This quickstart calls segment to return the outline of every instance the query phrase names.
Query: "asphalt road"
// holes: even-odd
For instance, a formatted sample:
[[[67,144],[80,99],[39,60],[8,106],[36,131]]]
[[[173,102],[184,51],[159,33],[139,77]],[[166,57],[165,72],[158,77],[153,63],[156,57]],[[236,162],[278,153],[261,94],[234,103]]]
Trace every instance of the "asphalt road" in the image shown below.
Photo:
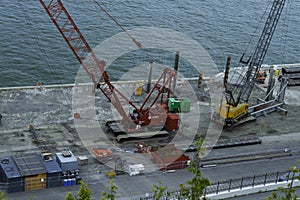
[[[245,176],[259,175],[271,172],[288,170],[287,169],[292,166],[300,166],[300,159],[299,150],[297,150],[297,146],[300,142],[295,139],[289,142],[283,142],[279,143],[273,139],[265,142],[259,145],[255,145],[213,150],[210,154],[212,156],[235,155],[234,154],[250,152],[258,152],[283,148],[289,148],[293,150],[293,156],[284,157],[269,159],[258,160],[236,163],[232,163],[217,165],[216,167],[204,168],[202,170],[203,175],[208,178],[212,182],[216,182],[222,180],[228,180],[234,178],[238,178]],[[179,184],[185,182],[192,177],[192,174],[183,169],[172,173],[155,172],[151,174],[145,175],[130,176],[126,174],[115,177],[115,182],[118,187],[118,199],[132,199],[139,196],[144,196],[148,193],[151,193],[152,186],[160,181],[167,186],[169,190],[173,190],[177,188]],[[41,197],[46,200],[60,200],[64,198],[68,191],[70,191],[74,194],[76,194],[78,190],[78,186],[71,186],[69,187],[61,187],[42,190],[19,193],[9,194],[8,196],[10,200],[27,200],[33,197],[33,199],[41,199]],[[103,173],[97,173],[91,170],[88,174],[85,174],[85,182],[88,183],[93,192],[95,199],[100,199],[102,192],[108,184],[109,181]],[[260,197],[252,196],[248,199],[260,199]]]
[[[237,197],[231,198],[229,199],[232,200],[254,200],[252,199],[259,200],[267,200],[268,198],[268,197],[272,195],[272,192],[266,192],[264,193],[260,193],[244,196]],[[296,195],[298,196],[297,200],[299,200],[300,195],[300,191],[298,191],[300,190],[296,191]],[[279,192],[275,191],[279,196],[284,197],[284,194]]]
[[[178,170],[174,173],[165,174],[160,171],[150,175],[139,175],[130,177],[129,175],[121,175],[115,178],[115,182],[118,187],[118,197],[122,199],[131,199],[134,197],[143,196],[147,193],[151,193],[152,186],[160,181],[162,181],[164,185],[168,186],[168,189],[172,190],[176,189],[179,184],[184,182],[193,176],[185,170]],[[256,174],[262,174],[280,169],[285,170],[291,166],[294,165],[300,166],[300,156],[292,157],[280,158],[269,160],[254,161],[241,163],[220,165],[220,166],[210,168],[206,168],[202,170],[204,176],[210,179],[211,182],[215,182],[219,180],[227,180],[236,177],[246,176]],[[42,197],[46,200],[59,200],[64,198],[68,191],[70,191],[74,194],[76,194],[78,190],[78,186],[72,186],[68,187],[61,187],[43,190],[9,194],[8,196],[10,200],[27,200],[33,197],[33,199],[39,199]],[[108,179],[102,175],[102,179],[97,182],[90,182],[86,180],[93,192],[95,199],[100,199],[101,195],[101,191],[105,190],[105,186],[108,186]],[[95,174],[90,174],[90,176],[95,176]],[[263,197],[265,195],[259,195]]]

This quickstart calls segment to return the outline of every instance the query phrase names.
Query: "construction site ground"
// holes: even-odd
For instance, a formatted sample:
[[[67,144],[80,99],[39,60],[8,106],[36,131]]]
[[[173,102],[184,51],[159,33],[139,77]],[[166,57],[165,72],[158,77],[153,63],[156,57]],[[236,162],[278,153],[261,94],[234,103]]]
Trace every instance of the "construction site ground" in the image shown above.
[[[3,156],[20,152],[36,151],[40,149],[47,149],[53,152],[69,149],[73,151],[78,156],[83,153],[86,154],[86,144],[82,144],[83,138],[79,138],[74,122],[74,112],[72,109],[72,85],[67,85],[63,86],[51,86],[15,88],[2,88],[0,94],[2,118],[0,129],[1,144],[0,151]],[[280,135],[283,134],[297,132],[300,130],[299,115],[298,111],[300,106],[297,100],[285,105],[284,108],[288,111],[288,115],[282,115],[278,112],[271,113],[266,116],[260,117],[254,122],[237,127],[231,130],[223,130],[220,138],[256,137]],[[199,113],[200,115],[198,133],[205,133],[211,120],[211,113],[214,108],[210,106],[208,97],[199,96],[197,103],[200,108]],[[105,110],[105,106],[109,107],[109,102],[100,98],[99,107],[95,106],[96,114],[93,119],[86,119],[87,121],[92,120],[97,121],[101,124],[111,117],[110,110]],[[135,149],[136,142],[126,142],[120,145],[114,140],[113,143],[123,148],[131,149]],[[300,98],[300,95],[296,92],[289,92],[289,90],[298,91],[298,87],[288,88],[289,95],[286,98],[295,99]],[[29,131],[29,124],[35,126],[38,137],[38,141],[33,142],[32,135]],[[256,88],[252,98],[254,102],[259,97],[264,95],[263,91]],[[90,140],[96,145],[101,145],[101,136],[96,136]],[[158,143],[168,143],[168,140],[158,140]],[[92,127],[88,123],[87,128]]]
[[[44,86],[16,88],[1,88],[0,93],[0,109],[3,117],[1,121],[0,132],[0,149],[1,157],[22,153],[33,152],[39,152],[42,150],[47,150],[53,153],[68,149],[73,151],[76,156],[87,155],[89,164],[80,168],[83,178],[92,185],[100,182],[103,186],[99,187],[105,189],[104,185],[107,185],[108,180],[105,176],[105,171],[111,170],[108,166],[100,164],[89,152],[91,147],[104,145],[107,149],[109,144],[104,144],[107,139],[106,135],[88,138],[87,140],[78,134],[78,128],[87,131],[95,128],[93,124],[85,123],[85,127],[76,126],[74,122],[74,116],[72,95],[73,85],[58,86]],[[288,115],[282,115],[278,112],[271,113],[266,116],[259,117],[256,121],[236,128],[232,130],[223,130],[220,139],[251,138],[261,138],[262,144],[253,145],[215,150],[211,151],[205,158],[223,157],[240,153],[276,151],[290,147],[296,156],[299,152],[298,144],[299,144],[300,125],[299,114],[300,106],[298,102],[290,102],[283,107],[288,111]],[[213,109],[210,104],[209,100],[209,96],[202,94],[198,96],[197,105],[200,108],[199,133],[205,133],[211,120],[210,116]],[[127,162],[140,162],[147,162],[150,160],[141,158],[145,155],[134,153],[136,141],[119,144],[115,141],[111,142],[123,150],[119,155],[128,154],[127,158],[133,158]],[[96,113],[92,120],[100,124],[110,117],[109,109],[104,109],[110,107],[109,102],[100,97],[99,101],[95,103]],[[155,177],[158,173],[159,177],[149,179],[147,190],[151,192],[151,185],[161,176],[162,172],[155,171],[155,165],[150,163],[143,163],[152,167],[146,177]],[[182,180],[182,173],[187,173],[186,178],[192,175],[180,169],[177,175],[173,175],[169,182],[176,178],[178,183]],[[76,187],[70,188],[49,189],[49,191],[58,191],[58,195],[65,196],[67,190],[76,190]],[[152,139],[150,143],[154,145],[158,144],[168,143],[171,139]],[[260,89],[256,88],[252,97],[252,101],[265,93]],[[37,140],[33,141],[33,136],[29,129],[29,125],[33,125],[36,128]],[[126,180],[130,177],[127,175],[122,175],[116,178],[117,184],[123,185],[122,180]],[[297,93],[290,92],[288,96],[291,100],[300,98]],[[121,194],[130,193],[129,188],[121,186]],[[38,196],[42,194],[42,191],[35,191],[27,193]],[[10,194],[11,199],[20,199],[18,194]],[[216,182],[218,175],[208,175]],[[164,179],[167,182],[171,175],[167,175]],[[132,193],[137,193],[136,188],[132,188]],[[299,91],[299,87],[295,87],[291,90]],[[226,177],[227,179],[230,174],[234,175],[234,169],[232,169],[233,173],[229,173]],[[196,87],[196,81],[191,84]],[[138,194],[144,194],[141,190]],[[88,121],[91,119],[87,118],[84,120]],[[192,156],[192,152],[187,154]],[[88,142],[83,144],[83,141]]]

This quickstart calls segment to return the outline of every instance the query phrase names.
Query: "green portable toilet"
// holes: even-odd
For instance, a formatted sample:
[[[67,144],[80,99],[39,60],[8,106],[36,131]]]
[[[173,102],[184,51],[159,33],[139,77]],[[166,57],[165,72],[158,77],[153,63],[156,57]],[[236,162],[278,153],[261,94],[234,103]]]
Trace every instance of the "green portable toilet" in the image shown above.
[[[174,98],[169,98],[168,103],[169,111],[172,112],[176,112],[174,111],[181,112],[189,112],[190,110],[190,100],[187,98],[180,98],[182,99]]]
[[[180,100],[180,111],[183,112],[190,112],[190,100],[188,98],[184,98]]]

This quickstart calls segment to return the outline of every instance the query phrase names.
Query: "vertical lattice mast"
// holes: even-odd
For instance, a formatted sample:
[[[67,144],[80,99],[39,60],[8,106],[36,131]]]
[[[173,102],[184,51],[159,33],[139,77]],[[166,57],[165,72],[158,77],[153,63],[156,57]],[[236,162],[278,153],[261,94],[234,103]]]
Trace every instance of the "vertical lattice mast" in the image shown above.
[[[233,96],[233,91],[225,91],[226,99],[227,99],[227,103],[233,106],[237,106],[240,102],[248,102],[248,100],[254,87],[256,75],[260,68],[263,62],[268,49],[271,42],[271,40],[276,28],[286,0],[274,0],[262,33],[259,39],[254,52],[251,59],[247,69],[245,83],[242,78],[240,85],[242,85],[242,88],[236,88],[235,91],[239,91],[237,95],[235,100]]]

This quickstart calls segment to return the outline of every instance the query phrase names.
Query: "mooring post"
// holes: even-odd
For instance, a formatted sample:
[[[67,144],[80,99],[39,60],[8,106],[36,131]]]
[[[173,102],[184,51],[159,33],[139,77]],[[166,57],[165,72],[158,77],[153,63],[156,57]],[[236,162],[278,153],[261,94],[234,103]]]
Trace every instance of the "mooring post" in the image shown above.
[[[149,70],[148,77],[147,88],[146,92],[149,93],[151,88],[152,71],[153,63],[151,60],[149,63]]]
[[[224,78],[223,83],[225,88],[226,88],[228,80],[229,73],[230,69],[231,58],[229,55],[227,58],[226,66],[224,74]]]
[[[177,74],[179,63],[179,51],[176,51],[175,57],[174,70],[177,76]],[[177,78],[175,75],[173,82],[172,92],[173,91],[175,91],[176,87]]]
[[[199,74],[198,81],[198,91],[200,91],[202,87],[203,81],[203,72],[201,69]]]
[[[36,142],[38,141],[38,134],[36,132],[35,128],[31,123],[29,126],[29,131],[32,135],[33,140]]]

